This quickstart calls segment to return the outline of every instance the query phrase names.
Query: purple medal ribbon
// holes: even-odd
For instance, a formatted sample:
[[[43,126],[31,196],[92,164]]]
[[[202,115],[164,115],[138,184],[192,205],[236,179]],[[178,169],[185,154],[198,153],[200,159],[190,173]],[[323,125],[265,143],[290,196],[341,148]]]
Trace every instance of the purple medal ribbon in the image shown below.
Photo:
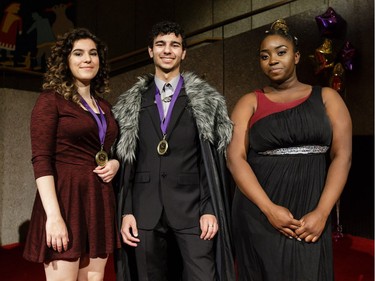
[[[94,99],[99,111],[100,115],[100,120],[97,115],[91,108],[85,100],[81,97],[81,102],[90,113],[92,114],[96,121],[98,126],[99,136],[100,141],[101,145],[101,149],[103,149],[105,138],[106,133],[107,129],[107,123],[103,113],[100,107],[99,106],[98,102]]]
[[[169,124],[171,118],[172,112],[172,110],[182,87],[183,83],[183,78],[181,75],[177,86],[173,94],[168,110],[168,111],[166,116],[164,120],[164,112],[160,94],[159,90],[156,86],[156,91],[155,98],[159,114],[161,126],[161,130],[164,137],[166,134],[167,128]]]

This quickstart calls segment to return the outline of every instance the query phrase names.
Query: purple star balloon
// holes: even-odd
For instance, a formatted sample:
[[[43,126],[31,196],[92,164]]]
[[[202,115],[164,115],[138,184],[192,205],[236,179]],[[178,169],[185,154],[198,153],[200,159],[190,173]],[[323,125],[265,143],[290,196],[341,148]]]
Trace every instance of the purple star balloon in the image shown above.
[[[351,71],[353,70],[353,58],[355,57],[356,53],[356,51],[352,44],[348,41],[346,41],[339,55],[340,60],[346,70]]]
[[[346,30],[345,29],[346,23],[340,15],[335,12],[333,8],[329,7],[325,13],[321,15],[315,17],[320,33],[323,36],[335,36],[341,33]]]

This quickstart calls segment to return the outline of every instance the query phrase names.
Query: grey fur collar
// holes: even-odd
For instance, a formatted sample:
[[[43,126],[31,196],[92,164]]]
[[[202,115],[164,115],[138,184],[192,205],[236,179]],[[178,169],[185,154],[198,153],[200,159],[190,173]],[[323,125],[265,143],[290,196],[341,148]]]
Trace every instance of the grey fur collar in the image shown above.
[[[185,90],[188,96],[189,100],[188,106],[191,107],[193,114],[195,118],[201,139],[206,140],[215,146],[218,151],[225,153],[226,145],[231,141],[233,125],[228,116],[227,109],[224,97],[206,82],[201,79],[193,73],[187,72],[182,74],[184,80]],[[135,152],[137,147],[138,131],[138,118],[141,105],[142,95],[153,81],[154,77],[151,73],[138,78],[138,81],[132,88],[120,95],[118,101],[112,110],[118,122],[121,134],[115,148],[117,157],[121,160],[131,163],[135,160]]]

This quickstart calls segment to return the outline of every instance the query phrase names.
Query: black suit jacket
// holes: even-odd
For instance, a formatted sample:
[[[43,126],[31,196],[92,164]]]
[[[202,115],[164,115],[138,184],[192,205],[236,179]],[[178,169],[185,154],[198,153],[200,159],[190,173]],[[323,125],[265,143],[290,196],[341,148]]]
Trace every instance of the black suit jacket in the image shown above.
[[[198,208],[202,213],[209,213],[213,210],[219,224],[219,231],[215,239],[215,255],[218,281],[235,281],[235,276],[230,224],[230,201],[229,186],[231,181],[227,170],[223,151],[219,151],[219,142],[227,142],[226,137],[230,137],[230,121],[226,114],[226,110],[218,92],[192,73],[184,73],[183,76],[189,92],[187,97],[183,88],[176,103],[167,137],[170,147],[171,154],[161,157],[157,155],[156,148],[162,137],[158,112],[154,101],[155,87],[153,74],[142,76],[134,86],[120,96],[119,101],[114,108],[114,112],[122,132],[127,134],[120,137],[113,151],[114,155],[120,156],[122,165],[114,181],[114,188],[118,198],[117,210],[119,228],[122,220],[121,216],[127,213],[134,213],[140,225],[152,224],[159,219],[165,199],[169,198],[173,199],[179,194],[178,201],[187,196],[195,211],[191,212],[187,205],[174,204],[173,200],[165,207],[170,217],[182,224],[181,229],[193,223],[199,225],[199,217],[192,219],[195,215],[184,216],[184,214],[195,214]],[[117,280],[136,281],[137,277],[134,253],[134,248],[125,245],[114,254]],[[147,204],[153,204],[154,214],[147,213],[143,223],[141,217],[137,217],[137,212],[141,212],[140,207],[149,210]],[[137,207],[133,207],[133,203],[137,204],[133,192],[140,192],[140,198],[147,194],[155,200],[147,198]],[[197,178],[191,175],[199,171],[199,185],[192,194],[184,192],[184,188],[190,189]],[[141,185],[134,182],[137,176],[137,182],[145,182],[144,187],[150,187],[149,193],[135,189]],[[162,179],[163,172],[167,173],[164,185],[160,185],[158,181]],[[148,148],[147,155],[141,155],[141,149]],[[198,122],[199,137],[195,126]],[[198,189],[200,193],[199,200],[196,192]],[[191,111],[193,111],[197,119],[193,118]],[[145,173],[137,174],[143,168]]]
[[[213,214],[212,206],[209,193],[207,180],[201,154],[200,141],[196,124],[191,111],[187,107],[188,98],[183,87],[173,107],[171,119],[167,129],[168,153],[162,156],[158,155],[156,148],[163,136],[160,126],[160,119],[157,107],[155,103],[155,83],[143,94],[139,119],[138,148],[136,152],[136,161],[133,166],[133,172],[127,194],[124,213],[131,213],[136,217],[138,229],[153,229],[160,219],[163,209],[171,226],[175,229],[185,229],[199,226],[199,217],[204,214]]]

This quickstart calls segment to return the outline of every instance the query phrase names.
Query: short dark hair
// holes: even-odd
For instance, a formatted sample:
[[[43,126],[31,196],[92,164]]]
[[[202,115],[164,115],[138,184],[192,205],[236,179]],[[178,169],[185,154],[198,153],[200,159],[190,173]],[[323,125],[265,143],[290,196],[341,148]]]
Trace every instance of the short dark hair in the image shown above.
[[[166,35],[172,33],[173,33],[177,36],[181,35],[182,39],[182,46],[185,51],[187,45],[186,43],[186,39],[184,31],[182,27],[177,23],[169,21],[163,21],[158,23],[157,23],[153,26],[149,35],[149,47],[152,48],[153,46],[154,40],[157,36],[162,35]]]

